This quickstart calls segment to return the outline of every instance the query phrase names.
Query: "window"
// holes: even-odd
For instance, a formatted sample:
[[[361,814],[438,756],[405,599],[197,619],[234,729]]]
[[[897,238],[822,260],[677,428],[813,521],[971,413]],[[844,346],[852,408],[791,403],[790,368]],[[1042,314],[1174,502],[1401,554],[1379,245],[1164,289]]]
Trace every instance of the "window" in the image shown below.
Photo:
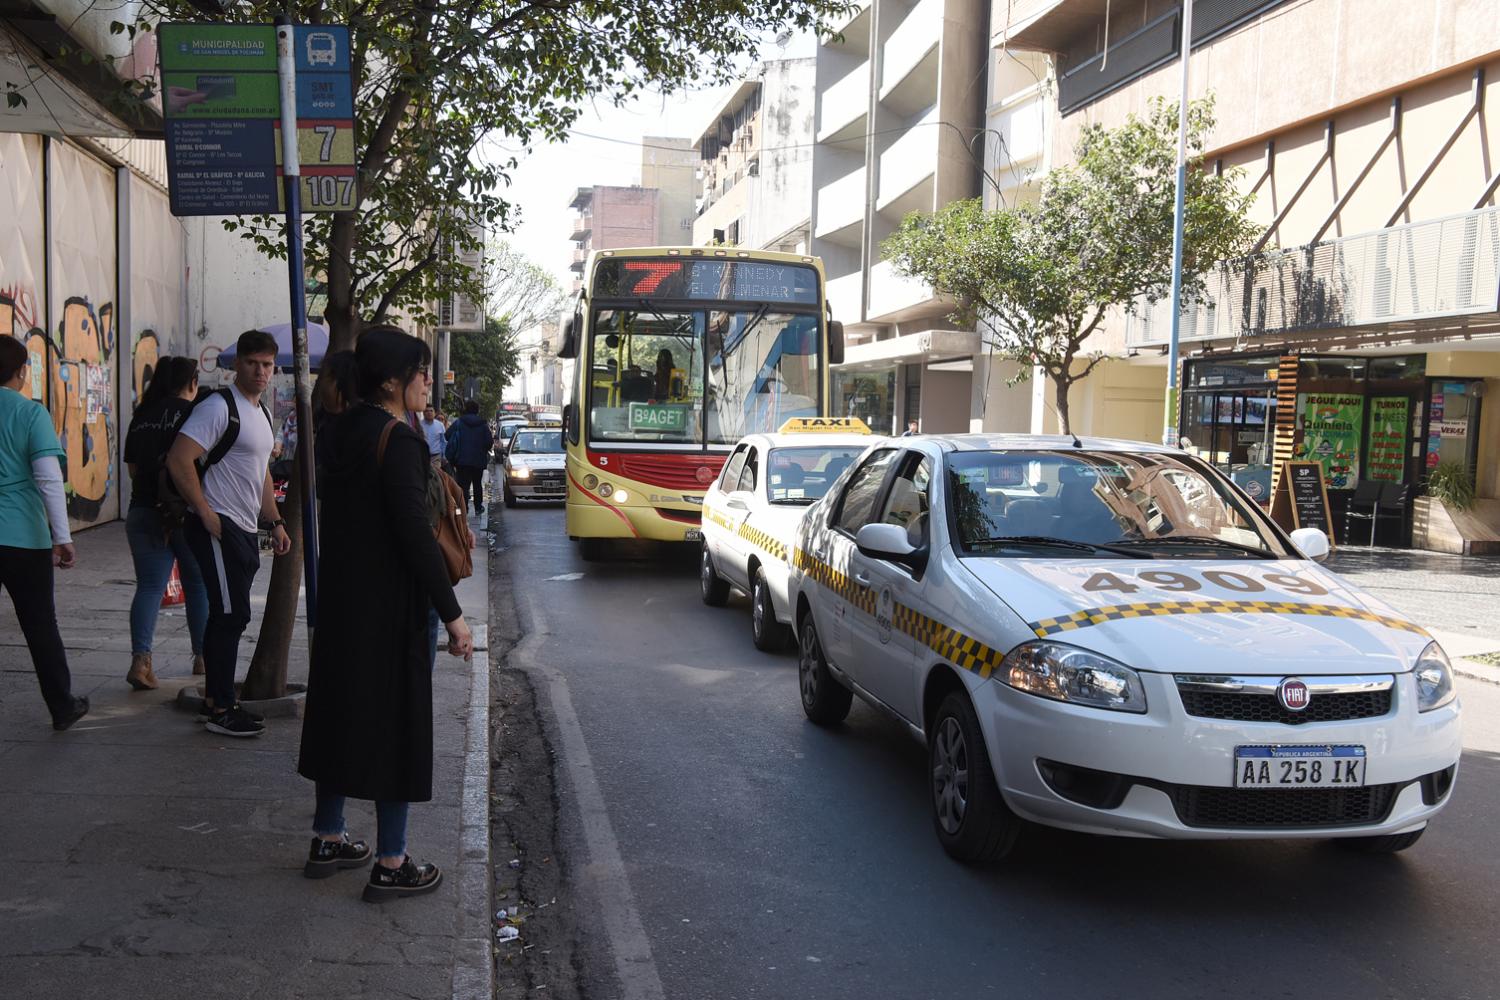
[[[887,472],[899,452],[893,449],[885,449],[875,453],[853,474],[840,500],[840,509],[835,519],[835,527],[852,535],[862,526],[870,521]]]
[[[915,547],[925,543],[929,518],[929,493],[932,465],[927,457],[917,452],[908,452],[903,459],[883,505],[879,518],[881,523],[891,524],[907,529],[909,539]]]
[[[725,492],[734,492],[745,463],[749,450],[748,446],[741,446],[734,453],[726,465],[720,480],[720,489]]]
[[[759,309],[709,312],[707,333],[708,387],[706,402],[707,439],[710,444],[731,443],[750,433],[774,431],[791,418],[818,416],[821,377],[818,354],[819,322],[815,315],[770,311]]]
[[[645,310],[601,310],[595,321],[588,392],[591,440],[701,443],[703,313],[697,312]]]
[[[561,430],[524,430],[516,431],[510,449],[513,454],[557,454],[563,451]]]
[[[737,491],[750,492],[756,490],[758,469],[758,456],[756,448],[748,449],[743,471],[739,479]]]

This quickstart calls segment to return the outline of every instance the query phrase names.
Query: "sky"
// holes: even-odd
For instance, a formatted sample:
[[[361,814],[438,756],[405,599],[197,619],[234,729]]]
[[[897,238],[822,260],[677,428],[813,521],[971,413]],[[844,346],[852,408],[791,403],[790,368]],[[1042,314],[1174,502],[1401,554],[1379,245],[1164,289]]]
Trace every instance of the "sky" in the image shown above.
[[[585,108],[568,142],[536,147],[512,173],[512,184],[507,195],[518,210],[519,224],[513,232],[500,235],[524,255],[556,276],[564,288],[572,288],[570,228],[574,212],[568,207],[577,188],[597,185],[629,185],[640,183],[640,139],[646,135],[696,139],[731,89],[731,85],[670,94],[648,93],[618,109],[603,101]],[[813,56],[816,42],[810,33],[794,37],[782,51],[769,38],[762,47],[761,58]],[[486,145],[498,159],[501,150],[513,152],[516,147],[493,135]],[[586,137],[578,132],[607,137],[603,139]],[[746,70],[755,65],[747,61]]]

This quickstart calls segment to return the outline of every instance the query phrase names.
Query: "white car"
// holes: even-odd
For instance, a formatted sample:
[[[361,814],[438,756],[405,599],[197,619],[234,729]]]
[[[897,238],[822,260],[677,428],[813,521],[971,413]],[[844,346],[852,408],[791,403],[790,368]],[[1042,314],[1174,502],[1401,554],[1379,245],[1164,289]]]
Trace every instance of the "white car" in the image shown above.
[[[706,491],[703,507],[700,582],[703,602],[712,606],[725,605],[732,586],[751,596],[752,639],[759,650],[776,651],[785,648],[791,639],[792,608],[787,596],[788,556],[799,522],[809,506],[818,501],[873,440],[863,422],[850,418],[807,418],[788,421],[777,434],[752,434],[740,440],[717,480]]]
[[[879,444],[803,519],[793,551],[790,591],[800,644],[799,677],[803,710],[814,723],[836,725],[850,710],[852,692],[903,721],[928,747],[935,832],[949,854],[970,862],[1004,855],[1024,821],[1094,833],[1167,838],[1338,838],[1347,845],[1384,853],[1409,847],[1450,798],[1461,750],[1460,711],[1448,657],[1421,627],[1317,565],[1330,545],[1316,528],[1284,533],[1217,471],[1183,452],[1137,443],[1034,436],[907,437]]]
[[[566,463],[561,428],[549,426],[520,426],[511,436],[504,452],[501,465],[504,503],[506,507],[515,508],[520,499],[543,500],[564,500],[566,495]]]

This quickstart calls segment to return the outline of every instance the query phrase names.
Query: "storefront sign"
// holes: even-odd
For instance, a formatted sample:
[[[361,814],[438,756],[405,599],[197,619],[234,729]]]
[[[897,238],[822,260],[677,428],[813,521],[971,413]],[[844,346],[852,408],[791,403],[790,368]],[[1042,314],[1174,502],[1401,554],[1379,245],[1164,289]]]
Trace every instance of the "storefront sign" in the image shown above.
[[[171,206],[174,215],[272,214],[286,211],[280,177],[280,99],[274,26],[261,24],[167,24],[158,27]],[[303,211],[352,211],[357,206],[349,36],[345,26],[306,25],[295,28],[296,91]]]
[[[1465,438],[1468,433],[1469,423],[1465,420],[1457,421],[1438,421],[1431,424],[1431,433],[1435,434],[1442,438]]]
[[[1359,395],[1302,393],[1298,395],[1298,423],[1302,438],[1293,449],[1299,461],[1317,461],[1322,467],[1324,480],[1330,489],[1352,489],[1359,476],[1359,457],[1363,418],[1364,397]]]
[[[1370,425],[1367,474],[1370,479],[1404,482],[1410,410],[1410,401],[1406,396],[1395,397],[1371,397],[1370,402]]]
[[[1322,465],[1317,462],[1304,462],[1291,461],[1283,463],[1277,484],[1271,512],[1273,519],[1287,529],[1316,528],[1326,533],[1333,545],[1333,535],[1325,482],[1322,476]]]

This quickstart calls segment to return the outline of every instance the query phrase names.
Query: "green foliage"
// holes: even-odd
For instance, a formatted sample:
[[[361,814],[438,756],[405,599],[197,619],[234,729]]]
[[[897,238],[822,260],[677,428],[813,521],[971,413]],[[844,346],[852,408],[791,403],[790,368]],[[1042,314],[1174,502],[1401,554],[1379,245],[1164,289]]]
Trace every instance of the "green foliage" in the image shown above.
[[[1473,506],[1476,496],[1476,487],[1466,463],[1455,460],[1447,460],[1439,463],[1428,476],[1426,482],[1426,491],[1429,496],[1439,501],[1446,507],[1462,512]]]
[[[728,79],[765,33],[785,27],[812,29],[849,6],[844,0],[309,0],[293,7],[298,22],[347,24],[351,31],[357,114],[359,211],[309,217],[306,254],[309,273],[327,275],[329,320],[335,347],[349,346],[363,321],[378,321],[398,307],[417,320],[431,320],[427,306],[442,293],[457,290],[479,295],[486,279],[456,260],[460,252],[477,249],[483,230],[498,232],[513,224],[513,206],[503,192],[521,155],[534,143],[563,140],[588,99],[618,104],[645,87],[669,90],[699,81]],[[278,215],[233,220],[226,225],[273,258],[285,256],[285,221]],[[137,26],[164,20],[200,20],[192,0],[147,0]],[[227,11],[225,20],[265,23],[289,9],[279,0],[245,0]],[[492,136],[524,152],[491,156],[485,141]]]
[[[454,332],[449,335],[449,364],[455,375],[455,385],[445,393],[444,407],[451,414],[461,413],[463,400],[469,397],[466,390],[470,378],[477,380],[473,397],[479,401],[480,413],[488,417],[495,413],[504,389],[520,372],[520,359],[514,332],[503,320],[489,316],[483,332]]]
[[[1154,303],[1170,291],[1176,168],[1177,105],[1157,99],[1145,119],[1133,115],[1115,129],[1086,125],[1075,149],[1077,162],[1044,175],[1039,200],[987,211],[978,199],[950,204],[932,215],[909,215],[883,248],[903,273],[919,277],[958,302],[955,321],[980,324],[998,356],[1019,363],[1023,380],[1038,366],[1055,385],[1060,419],[1067,430],[1067,387],[1090,374],[1103,355],[1085,354],[1084,343],[1112,309],[1131,310],[1140,298]],[[1251,196],[1238,192],[1233,174],[1216,175],[1201,169],[1204,143],[1214,124],[1211,100],[1189,105],[1189,166],[1186,193],[1183,277],[1185,299],[1204,290],[1203,274],[1223,260],[1245,253],[1257,233],[1247,214]]]

